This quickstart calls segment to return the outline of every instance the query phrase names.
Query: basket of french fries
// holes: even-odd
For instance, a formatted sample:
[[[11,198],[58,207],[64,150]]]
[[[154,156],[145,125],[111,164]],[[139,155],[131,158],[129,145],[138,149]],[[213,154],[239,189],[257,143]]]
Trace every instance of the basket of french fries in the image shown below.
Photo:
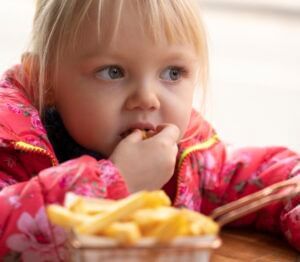
[[[210,218],[199,213],[186,209],[178,209],[171,206],[171,201],[165,193],[161,190],[149,192],[143,190],[119,201],[83,197],[68,192],[66,196],[64,206],[50,204],[47,208],[47,213],[52,223],[64,227],[69,233],[69,245],[72,261],[196,261],[209,261],[212,250],[218,248],[222,242],[218,236],[219,225]]]
[[[126,198],[118,201],[84,197],[70,193],[66,194],[64,206],[52,204],[47,207],[47,214],[52,223],[64,227],[69,234],[69,246],[72,261],[185,261],[196,261],[205,262],[209,261],[213,250],[222,245],[218,234],[221,227],[239,218],[256,211],[276,201],[290,200],[294,197],[300,195],[300,182],[295,179],[290,179],[285,181],[276,183],[271,186],[215,209],[209,217],[187,209],[179,209],[171,207],[171,202],[168,196],[161,190],[149,192],[143,191],[133,194]]]

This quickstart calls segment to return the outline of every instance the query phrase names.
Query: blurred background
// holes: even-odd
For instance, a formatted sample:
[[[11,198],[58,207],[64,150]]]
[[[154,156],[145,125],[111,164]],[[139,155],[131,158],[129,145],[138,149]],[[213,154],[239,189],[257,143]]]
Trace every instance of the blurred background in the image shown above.
[[[202,5],[202,14],[207,30],[210,52],[210,75],[209,90],[205,114],[224,140],[231,144],[246,145],[285,145],[300,152],[300,0],[199,0]],[[34,5],[34,0],[11,0],[2,2],[0,8],[0,72],[18,62],[21,54],[26,47],[29,37]],[[200,101],[197,97],[195,101]]]
[[[208,102],[208,117],[224,139],[230,143],[245,145],[268,145],[272,144],[288,146],[300,152],[300,0],[202,0],[203,14],[207,29],[209,41],[211,65],[210,98]]]

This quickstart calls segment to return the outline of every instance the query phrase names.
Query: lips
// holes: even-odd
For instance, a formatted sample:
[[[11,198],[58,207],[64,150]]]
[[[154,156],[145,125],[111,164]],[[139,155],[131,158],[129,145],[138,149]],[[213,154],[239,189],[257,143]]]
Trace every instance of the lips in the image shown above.
[[[126,137],[131,134],[134,130],[138,129],[146,132],[153,130],[155,130],[154,126],[152,124],[148,123],[138,123],[131,125],[123,131],[122,131],[120,135],[122,139]]]

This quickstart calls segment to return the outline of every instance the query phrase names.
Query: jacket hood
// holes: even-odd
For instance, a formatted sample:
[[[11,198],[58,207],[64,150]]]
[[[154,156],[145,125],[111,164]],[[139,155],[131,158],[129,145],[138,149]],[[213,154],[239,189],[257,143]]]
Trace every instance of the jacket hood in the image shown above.
[[[42,124],[38,110],[33,105],[27,94],[21,79],[24,79],[24,71],[22,70],[22,66],[18,65],[5,72],[0,81],[0,120],[1,118],[0,127],[0,146],[5,147],[21,142],[27,144],[47,151],[49,154],[54,155],[52,147],[47,137],[46,131]]]

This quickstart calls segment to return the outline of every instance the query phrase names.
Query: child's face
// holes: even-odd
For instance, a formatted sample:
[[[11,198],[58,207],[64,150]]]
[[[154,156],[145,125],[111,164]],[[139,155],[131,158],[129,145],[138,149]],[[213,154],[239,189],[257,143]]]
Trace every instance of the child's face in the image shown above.
[[[67,129],[73,138],[84,147],[100,152],[108,157],[127,131],[134,128],[147,129],[153,129],[163,123],[172,123],[178,126],[183,136],[188,124],[192,106],[193,93],[198,81],[199,61],[193,46],[185,44],[170,45],[162,39],[161,43],[155,44],[144,34],[136,24],[135,16],[129,9],[127,18],[122,20],[120,31],[112,43],[97,42],[97,23],[91,19],[87,20],[83,25],[85,29],[81,35],[82,39],[78,44],[76,51],[67,52],[60,63],[56,91],[56,105]]]

